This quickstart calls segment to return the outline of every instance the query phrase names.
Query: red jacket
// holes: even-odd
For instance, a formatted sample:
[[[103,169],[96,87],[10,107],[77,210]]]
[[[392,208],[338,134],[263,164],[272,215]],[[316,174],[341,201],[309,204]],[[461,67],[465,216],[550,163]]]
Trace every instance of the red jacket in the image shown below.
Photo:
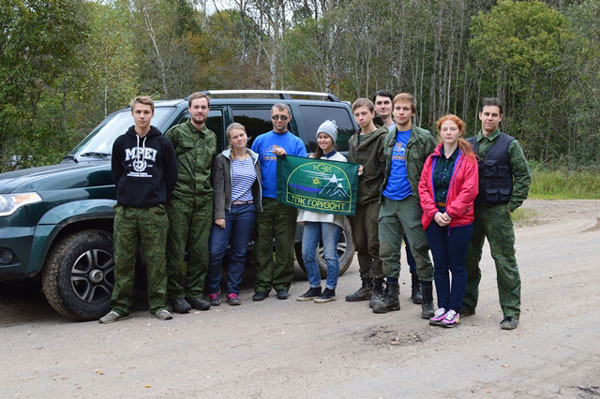
[[[453,227],[467,225],[473,222],[474,218],[474,201],[478,193],[479,178],[478,175],[478,164],[474,154],[464,155],[460,150],[454,167],[448,191],[448,195],[446,201],[446,211],[452,220],[449,226]],[[439,144],[434,151],[427,159],[422,172],[419,184],[419,194],[421,206],[423,210],[422,219],[423,230],[427,228],[434,218],[435,214],[439,211],[436,205],[432,174],[435,164],[441,155],[441,148],[442,144]]]

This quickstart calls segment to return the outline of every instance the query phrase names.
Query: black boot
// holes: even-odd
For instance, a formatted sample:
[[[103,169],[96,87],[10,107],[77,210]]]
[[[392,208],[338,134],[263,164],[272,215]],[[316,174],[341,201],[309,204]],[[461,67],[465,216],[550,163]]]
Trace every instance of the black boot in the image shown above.
[[[421,288],[419,282],[416,272],[411,272],[411,298],[414,304],[422,304],[423,299],[422,296]]]
[[[384,280],[382,279],[374,279],[373,282],[373,286],[372,295],[369,303],[369,307],[372,308],[377,303],[382,301],[383,300],[384,288],[383,283],[384,285]]]
[[[373,281],[370,279],[362,279],[362,285],[357,291],[349,295],[344,299],[348,302],[354,302],[368,300],[372,297]]]
[[[422,291],[422,312],[421,316],[423,319],[427,319],[431,318],[434,314],[433,301],[433,289],[430,281],[427,286],[422,283],[421,287]]]
[[[375,303],[372,309],[374,313],[386,313],[390,311],[395,311],[400,310],[399,295],[399,286],[398,282],[387,282],[385,290],[383,295],[382,300]]]

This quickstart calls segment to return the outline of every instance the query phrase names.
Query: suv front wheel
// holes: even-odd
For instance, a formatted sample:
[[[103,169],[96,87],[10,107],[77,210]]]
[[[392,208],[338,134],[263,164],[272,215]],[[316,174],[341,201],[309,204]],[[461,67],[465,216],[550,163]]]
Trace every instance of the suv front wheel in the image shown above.
[[[42,281],[45,295],[49,303],[59,314],[76,321],[92,320],[97,319],[109,311],[110,305],[110,300],[114,284],[114,265],[112,237],[109,232],[101,230],[86,230],[74,233],[64,238],[52,248],[43,270]]]

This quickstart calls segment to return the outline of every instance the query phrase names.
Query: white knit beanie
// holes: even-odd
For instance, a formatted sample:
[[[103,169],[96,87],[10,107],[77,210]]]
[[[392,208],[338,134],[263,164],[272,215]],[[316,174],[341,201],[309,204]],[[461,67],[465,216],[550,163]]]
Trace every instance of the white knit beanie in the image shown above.
[[[338,131],[336,130],[338,129],[337,124],[335,120],[325,120],[319,127],[316,135],[318,139],[319,132],[320,133],[325,133],[329,135],[332,139],[334,144],[336,143]]]

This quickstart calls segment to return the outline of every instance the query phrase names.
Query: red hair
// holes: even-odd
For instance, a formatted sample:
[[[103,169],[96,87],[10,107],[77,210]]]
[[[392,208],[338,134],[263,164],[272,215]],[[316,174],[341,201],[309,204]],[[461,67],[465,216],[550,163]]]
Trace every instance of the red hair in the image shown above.
[[[441,130],[441,126],[444,122],[449,120],[453,122],[458,126],[460,134],[458,141],[458,146],[460,150],[465,156],[474,155],[474,152],[470,144],[464,139],[462,137],[464,134],[466,129],[466,125],[464,121],[457,116],[453,114],[448,114],[443,116],[436,121],[436,125],[438,132]],[[441,141],[440,139],[437,140]]]

